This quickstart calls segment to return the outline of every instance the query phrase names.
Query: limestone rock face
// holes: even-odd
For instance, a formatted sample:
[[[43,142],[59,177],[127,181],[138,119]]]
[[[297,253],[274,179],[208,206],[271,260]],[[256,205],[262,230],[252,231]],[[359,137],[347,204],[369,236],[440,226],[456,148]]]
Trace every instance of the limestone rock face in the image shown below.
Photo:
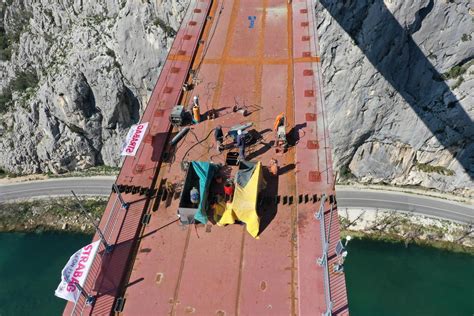
[[[469,194],[473,194],[474,156],[474,46],[472,38],[474,31],[472,3],[468,0],[452,1],[424,0],[420,1],[382,0],[343,1],[323,0],[316,7],[322,64],[326,110],[329,121],[334,160],[334,169],[339,172],[340,180],[351,172],[356,181],[371,183],[387,183],[401,185],[419,185],[440,190]]]
[[[98,0],[94,1],[66,0],[54,1],[14,0],[12,4],[0,8],[3,12],[0,22],[9,37],[15,38],[10,59],[0,61],[0,92],[13,84],[22,72],[38,78],[33,83],[12,92],[12,101],[8,111],[0,115],[0,168],[14,173],[63,172],[70,170],[79,170],[99,164],[117,166],[120,162],[120,148],[129,127],[138,121],[161,70],[162,65],[173,40],[173,32],[177,29],[190,0],[138,1],[119,0],[115,1]]]
[[[442,0],[403,1],[399,0],[351,1],[319,0],[316,5],[326,107],[333,151],[334,167],[341,179],[351,174],[358,182],[406,185],[419,185],[440,190],[473,194],[474,150],[474,82],[473,7],[469,0],[446,1]],[[0,168],[15,173],[58,172],[81,169],[102,163],[115,166],[120,163],[119,149],[129,126],[137,122],[156,81],[173,39],[173,32],[178,29],[189,0],[134,1],[28,0],[13,0],[11,5],[3,5],[0,23],[9,37],[15,38],[10,59],[0,61],[0,90],[5,89],[22,73],[34,73],[38,81],[25,89],[12,91],[12,104],[8,112],[0,115]]]

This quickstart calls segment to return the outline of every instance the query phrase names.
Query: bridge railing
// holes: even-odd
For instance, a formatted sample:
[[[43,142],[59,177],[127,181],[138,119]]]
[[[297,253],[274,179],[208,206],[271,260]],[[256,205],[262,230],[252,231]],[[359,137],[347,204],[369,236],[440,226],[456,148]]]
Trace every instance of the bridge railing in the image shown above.
[[[112,208],[102,230],[105,240],[110,246],[114,244],[113,236],[115,231],[116,225],[120,216],[119,212],[126,212],[126,210],[122,208],[122,205],[119,201],[118,195],[115,195],[113,203]],[[90,292],[94,287],[94,283],[97,279],[99,275],[101,268],[102,259],[105,254],[106,256],[106,251],[105,247],[103,243],[101,243],[96,254],[93,259],[91,268],[83,286],[86,291]],[[80,299],[75,303],[70,315],[82,315],[86,306],[86,301],[85,297],[81,295]],[[101,254],[98,257],[97,254]]]
[[[328,238],[326,237],[325,218],[324,213],[325,209],[326,195],[323,194],[322,198],[321,198],[319,211],[315,215],[315,219],[319,220],[320,226],[320,231],[322,247],[322,255],[318,258],[317,263],[323,268],[324,282],[324,290],[325,296],[326,310],[323,316],[328,316],[332,315],[332,306],[333,304],[331,298],[330,288],[328,260],[329,242],[329,236],[330,230],[328,233]],[[331,204],[331,219],[333,208]],[[329,231],[331,225],[329,223]]]

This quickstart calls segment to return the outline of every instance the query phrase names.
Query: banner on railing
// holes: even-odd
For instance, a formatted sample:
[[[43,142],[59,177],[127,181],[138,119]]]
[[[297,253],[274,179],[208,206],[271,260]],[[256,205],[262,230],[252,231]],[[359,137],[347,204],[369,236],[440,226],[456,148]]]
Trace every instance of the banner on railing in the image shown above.
[[[146,131],[148,124],[148,122],[139,124],[132,126],[129,131],[126,138],[125,144],[123,145],[121,155],[124,156],[135,156],[136,153],[138,149]]]
[[[100,241],[96,241],[82,248],[72,255],[61,273],[61,281],[55,292],[55,296],[59,297],[72,302],[77,302],[81,294],[79,289],[76,285],[77,282],[81,287],[83,286],[91,266],[94,257],[99,247]]]

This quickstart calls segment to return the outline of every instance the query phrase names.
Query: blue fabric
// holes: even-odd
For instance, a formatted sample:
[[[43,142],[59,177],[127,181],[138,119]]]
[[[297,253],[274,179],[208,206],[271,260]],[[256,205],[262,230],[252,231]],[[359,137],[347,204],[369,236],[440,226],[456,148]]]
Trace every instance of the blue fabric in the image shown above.
[[[198,221],[204,224],[208,221],[206,212],[207,208],[207,203],[208,191],[210,183],[213,177],[214,173],[216,169],[216,166],[208,162],[192,161],[192,166],[199,178],[199,189],[201,197],[198,207],[198,209],[194,217],[196,221]]]
[[[237,146],[244,148],[245,148],[245,135],[243,134],[239,135],[237,135],[237,139],[236,140]]]
[[[244,187],[245,187],[252,176],[254,172],[257,165],[257,163],[248,161],[240,161],[239,165],[239,169],[236,175],[236,181],[239,186]]]
[[[199,191],[197,189],[193,188],[190,193],[190,199],[192,203],[196,203],[196,205],[199,201]]]

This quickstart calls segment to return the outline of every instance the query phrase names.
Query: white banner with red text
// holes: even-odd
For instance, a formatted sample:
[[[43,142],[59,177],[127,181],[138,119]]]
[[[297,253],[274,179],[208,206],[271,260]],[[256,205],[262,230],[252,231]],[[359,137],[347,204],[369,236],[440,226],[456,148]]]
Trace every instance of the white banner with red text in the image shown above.
[[[121,155],[124,156],[135,156],[136,153],[145,134],[148,124],[148,122],[144,123],[138,124],[137,125],[133,125],[130,129],[129,133],[127,134],[126,141],[122,149]]]
[[[81,294],[79,289],[76,285],[77,282],[81,286],[83,286],[91,266],[96,253],[100,244],[100,241],[96,241],[82,248],[72,255],[61,273],[61,281],[55,292],[55,296],[59,297],[72,302],[77,302]]]

